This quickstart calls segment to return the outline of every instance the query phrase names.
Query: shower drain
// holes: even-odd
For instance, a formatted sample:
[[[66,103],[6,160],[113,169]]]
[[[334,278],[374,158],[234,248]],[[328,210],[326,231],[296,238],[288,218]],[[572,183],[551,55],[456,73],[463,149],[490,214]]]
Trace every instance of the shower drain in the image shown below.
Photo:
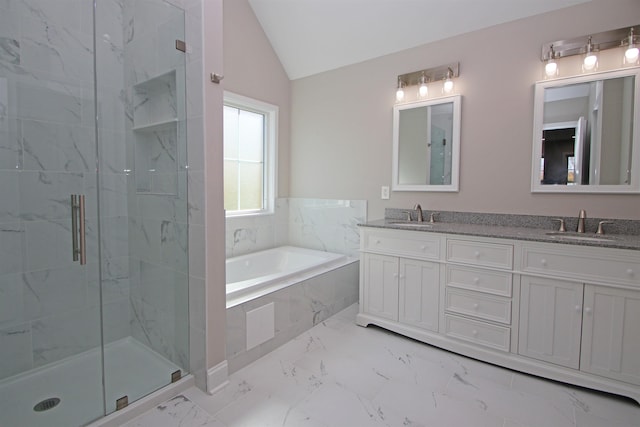
[[[59,404],[61,400],[60,399],[56,397],[51,397],[53,398],[48,398],[36,404],[33,409],[34,411],[39,412],[46,411],[51,409],[55,407]]]

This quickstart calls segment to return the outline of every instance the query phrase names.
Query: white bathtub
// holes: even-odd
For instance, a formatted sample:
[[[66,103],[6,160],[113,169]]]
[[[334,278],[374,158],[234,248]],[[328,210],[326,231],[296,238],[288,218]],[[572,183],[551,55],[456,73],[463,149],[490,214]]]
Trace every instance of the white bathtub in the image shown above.
[[[247,301],[278,290],[319,274],[335,269],[352,261],[345,255],[307,249],[290,246],[285,246],[226,259],[226,281],[227,309]]]

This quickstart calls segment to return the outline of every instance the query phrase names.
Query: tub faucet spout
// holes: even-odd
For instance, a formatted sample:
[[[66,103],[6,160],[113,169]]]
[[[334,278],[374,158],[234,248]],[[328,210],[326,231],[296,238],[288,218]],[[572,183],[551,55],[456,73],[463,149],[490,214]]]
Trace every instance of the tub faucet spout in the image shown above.
[[[417,221],[419,222],[423,222],[423,214],[421,206],[417,203],[414,207],[414,210],[416,210],[417,216]]]

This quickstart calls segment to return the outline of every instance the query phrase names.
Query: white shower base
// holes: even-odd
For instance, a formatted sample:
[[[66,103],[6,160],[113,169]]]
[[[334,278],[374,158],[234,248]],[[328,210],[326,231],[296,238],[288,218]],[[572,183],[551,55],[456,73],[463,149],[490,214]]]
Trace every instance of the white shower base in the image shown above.
[[[27,426],[34,427],[81,426],[103,416],[102,377],[100,348],[92,350],[28,372],[0,382],[0,427],[18,427]],[[107,414],[115,411],[115,400],[127,394],[130,403],[170,383],[170,373],[181,368],[130,336],[105,346],[105,379]],[[55,407],[43,412],[37,412],[32,409],[37,403],[52,396],[60,399],[60,403]]]

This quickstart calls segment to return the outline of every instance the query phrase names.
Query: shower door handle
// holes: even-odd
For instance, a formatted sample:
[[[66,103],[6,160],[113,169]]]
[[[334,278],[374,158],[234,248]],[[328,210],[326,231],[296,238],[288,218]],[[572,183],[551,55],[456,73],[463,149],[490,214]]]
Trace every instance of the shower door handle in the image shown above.
[[[79,260],[81,265],[86,265],[86,244],[85,221],[85,195],[71,195],[72,221],[72,258],[74,262]]]
[[[78,201],[78,195],[71,195],[71,218],[72,226],[71,224],[72,244],[72,259],[74,262],[79,260],[78,239],[78,208],[79,210]]]

